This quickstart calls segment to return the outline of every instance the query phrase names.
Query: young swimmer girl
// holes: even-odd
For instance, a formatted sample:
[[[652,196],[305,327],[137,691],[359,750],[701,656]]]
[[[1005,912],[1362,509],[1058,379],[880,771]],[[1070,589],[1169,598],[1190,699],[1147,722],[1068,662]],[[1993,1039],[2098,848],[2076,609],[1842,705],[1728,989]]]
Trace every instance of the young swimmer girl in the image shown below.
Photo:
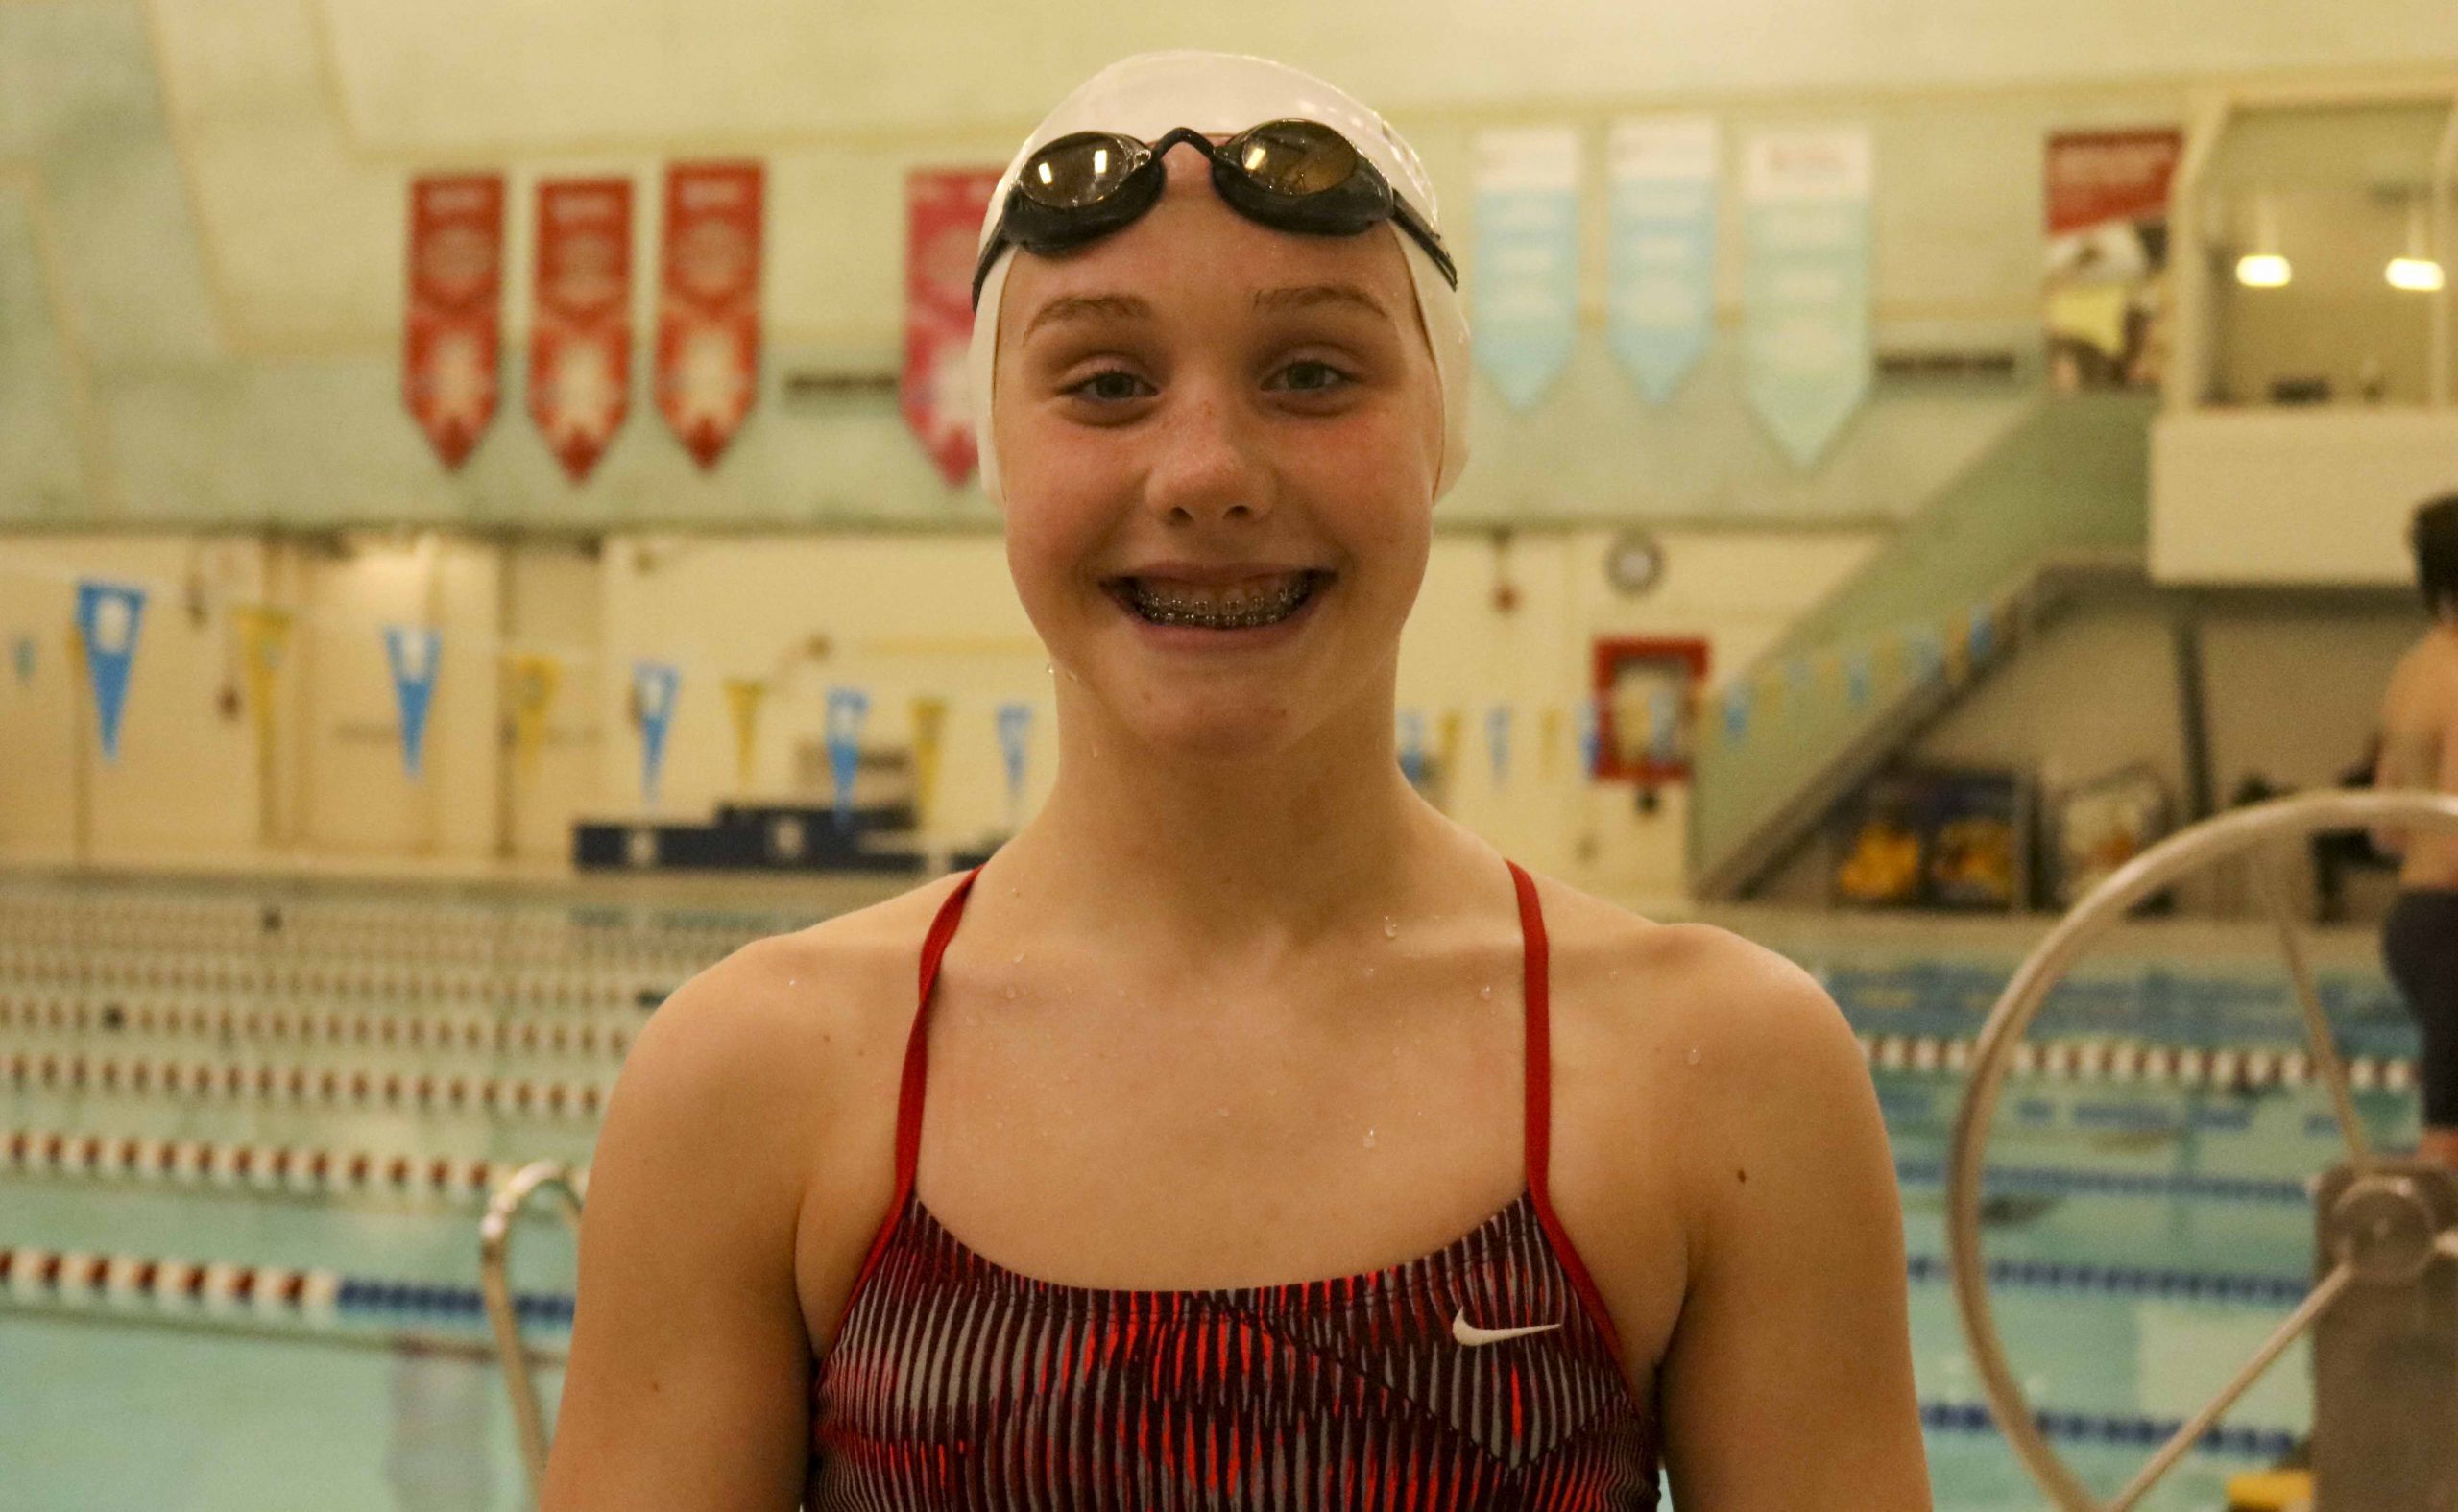
[[[1048,804],[979,870],[739,952],[688,983],[653,1020],[630,1056],[597,1146],[581,1250],[580,1302],[545,1503],[560,1512],[722,1508],[1645,1508],[1663,1466],[1682,1512],[1928,1506],[1908,1340],[1902,1232],[1885,1134],[1858,1047],[1834,1006],[1802,972],[1718,929],[1657,925],[1515,866],[1416,797],[1394,760],[1394,680],[1401,628],[1424,577],[1434,505],[1465,462],[1466,329],[1431,188],[1413,154],[1370,110],[1315,79],[1263,60],[1184,52],[1129,59],[1086,83],[1027,138],[994,200],[982,242],[974,376],[1013,579],[1055,666],[1060,761]]]

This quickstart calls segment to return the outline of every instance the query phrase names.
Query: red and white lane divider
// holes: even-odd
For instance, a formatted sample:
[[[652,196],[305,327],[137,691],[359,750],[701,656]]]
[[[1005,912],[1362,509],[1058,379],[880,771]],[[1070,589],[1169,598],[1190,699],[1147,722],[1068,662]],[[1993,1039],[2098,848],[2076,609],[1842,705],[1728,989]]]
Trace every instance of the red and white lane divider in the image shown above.
[[[2009,1068],[2012,1075],[2074,1081],[2135,1082],[2191,1087],[2253,1089],[2306,1086],[2318,1078],[2309,1053],[2301,1049],[2183,1047],[2101,1040],[2022,1042],[2013,1046]],[[1958,1074],[1970,1070],[1976,1042],[1968,1038],[1863,1034],[1858,1037],[1868,1063],[1881,1070]],[[2414,1063],[2405,1059],[2358,1056],[2347,1060],[2348,1080],[2354,1091],[2402,1092],[2414,1088]]]
[[[89,1000],[18,998],[0,992],[0,1029],[70,1033],[121,1032],[335,1044],[490,1053],[518,1052],[619,1057],[627,1053],[634,1030],[624,1025],[466,1016],[379,1014],[223,1006],[95,1003]]]
[[[352,1109],[488,1114],[552,1118],[594,1118],[602,1112],[607,1091],[596,1083],[423,1072],[410,1073],[231,1062],[213,1063],[86,1055],[13,1052],[0,1059],[0,1072],[13,1089],[89,1093],[180,1096]]]
[[[199,1261],[0,1245],[0,1298],[21,1303],[142,1306],[202,1313],[329,1319],[337,1312],[345,1278],[332,1270]]]
[[[521,1162],[307,1147],[297,1147],[15,1128],[0,1138],[0,1172],[58,1178],[131,1182],[305,1196],[396,1195],[431,1197],[464,1205],[483,1205],[495,1183],[520,1167]]]

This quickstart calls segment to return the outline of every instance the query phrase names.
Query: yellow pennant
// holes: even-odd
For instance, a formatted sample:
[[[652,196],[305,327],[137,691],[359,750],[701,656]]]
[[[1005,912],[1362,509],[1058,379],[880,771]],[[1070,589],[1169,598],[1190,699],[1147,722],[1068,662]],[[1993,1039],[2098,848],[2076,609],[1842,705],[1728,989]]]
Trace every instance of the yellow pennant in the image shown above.
[[[1458,770],[1464,720],[1458,709],[1447,709],[1440,717],[1436,747],[1439,768],[1447,782]]]
[[[746,797],[752,789],[755,766],[756,740],[760,708],[769,686],[764,680],[747,678],[727,678],[722,684],[731,715],[735,746],[737,787]]]
[[[944,697],[919,696],[911,700],[911,746],[914,780],[915,821],[918,828],[928,832],[935,811],[935,792],[941,766],[942,740],[948,706]]]
[[[295,620],[289,611],[253,605],[236,607],[231,613],[239,640],[241,665],[246,682],[252,723],[260,747],[269,745],[273,737],[275,679],[285,658]]]
[[[516,763],[524,772],[534,771],[537,755],[542,746],[548,716],[563,674],[562,659],[547,653],[516,653],[506,657]]]
[[[1549,707],[1543,710],[1540,723],[1540,771],[1551,772],[1554,766],[1561,736],[1563,714],[1559,708]]]

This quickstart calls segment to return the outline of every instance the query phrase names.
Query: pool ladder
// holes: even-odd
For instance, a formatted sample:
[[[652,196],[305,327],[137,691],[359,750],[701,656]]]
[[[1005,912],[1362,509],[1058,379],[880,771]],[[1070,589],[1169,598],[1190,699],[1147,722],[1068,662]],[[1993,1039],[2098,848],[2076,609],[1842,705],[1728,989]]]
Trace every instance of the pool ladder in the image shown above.
[[[481,1283],[485,1303],[504,1372],[527,1479],[530,1505],[535,1506],[542,1496],[546,1470],[549,1439],[528,1353],[523,1343],[509,1277],[511,1241],[516,1220],[532,1198],[542,1192],[556,1200],[566,1222],[577,1228],[586,1180],[563,1162],[537,1161],[521,1167],[500,1184],[491,1197],[480,1230]]]
[[[2017,970],[1977,1041],[1948,1164],[1948,1217],[1953,1281],[1971,1355],[1998,1427],[2060,1512],[2129,1512],[2301,1335],[2314,1330],[2313,1512],[2392,1512],[2458,1506],[2458,1173],[2423,1162],[2382,1157],[2373,1150],[2273,860],[2285,848],[2325,831],[2376,828],[2458,829],[2458,798],[2420,793],[2323,793],[2259,804],[2189,828],[2148,849],[2089,892]],[[2132,909],[2202,867],[2233,858],[2251,861],[2303,1020],[2316,1073],[2326,1090],[2349,1158],[2315,1184],[2319,1278],[2313,1289],[2202,1409],[2189,1417],[2115,1497],[2102,1501],[2062,1463],[2037,1423],[1995,1328],[1980,1240],[1986,1147],[2000,1089],[2025,1029],[2088,944]]]

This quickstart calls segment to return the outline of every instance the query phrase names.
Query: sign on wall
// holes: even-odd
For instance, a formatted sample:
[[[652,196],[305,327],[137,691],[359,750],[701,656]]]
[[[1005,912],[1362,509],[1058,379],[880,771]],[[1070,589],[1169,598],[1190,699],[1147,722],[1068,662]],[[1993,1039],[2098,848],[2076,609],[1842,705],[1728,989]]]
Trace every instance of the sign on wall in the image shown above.
[[[1575,129],[1548,127],[1486,131],[1476,137],[1475,258],[1471,266],[1473,303],[1472,334],[1475,363],[1514,409],[1530,409],[1566,368],[1576,341],[1580,144]]]
[[[627,414],[631,354],[632,185],[625,178],[542,181],[537,196],[537,246],[528,386],[530,414],[568,476],[579,483],[592,470]]]
[[[2133,131],[2060,132],[2049,137],[2046,156],[2047,250],[2045,317],[2050,380],[2060,390],[2156,387],[2160,380],[2167,346],[2168,212],[2171,182],[2182,150],[2182,132],[2176,128]]]
[[[971,475],[979,458],[968,383],[968,361],[973,321],[971,288],[977,243],[990,199],[1002,173],[999,169],[915,170],[907,176],[906,300],[904,361],[901,384],[902,414],[942,478],[952,488]]]
[[[711,468],[752,408],[757,389],[762,228],[763,174],[759,163],[673,165],[666,176],[655,384],[659,409],[668,425],[702,468]]]
[[[454,175],[414,179],[410,191],[403,391],[405,404],[447,469],[457,469],[468,457],[497,409],[500,347],[504,185],[500,175]]]
[[[1748,139],[1743,159],[1747,245],[1744,364],[1750,405],[1785,453],[1800,468],[1812,466],[1824,454],[1867,396],[1872,369],[1870,212],[1874,151],[1868,132],[1856,129],[1766,132]]]
[[[1627,118],[1613,125],[1608,150],[1610,178],[1607,330],[1610,347],[1650,404],[1664,404],[1705,354],[1713,326],[1720,138],[1713,117]]]

